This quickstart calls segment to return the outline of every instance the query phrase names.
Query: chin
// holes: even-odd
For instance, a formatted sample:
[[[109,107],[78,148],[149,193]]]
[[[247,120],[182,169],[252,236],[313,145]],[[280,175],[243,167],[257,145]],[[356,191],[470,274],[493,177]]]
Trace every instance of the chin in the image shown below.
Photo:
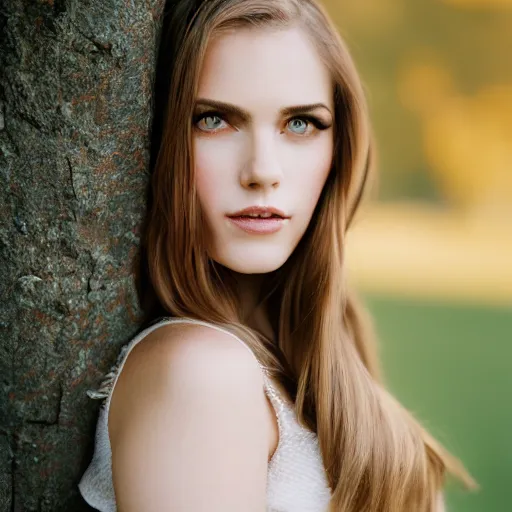
[[[261,274],[273,272],[282,266],[290,256],[291,252],[279,250],[274,251],[268,249],[259,251],[255,250],[251,251],[232,252],[224,250],[222,253],[216,255],[213,259],[222,265],[237,273],[246,274]]]

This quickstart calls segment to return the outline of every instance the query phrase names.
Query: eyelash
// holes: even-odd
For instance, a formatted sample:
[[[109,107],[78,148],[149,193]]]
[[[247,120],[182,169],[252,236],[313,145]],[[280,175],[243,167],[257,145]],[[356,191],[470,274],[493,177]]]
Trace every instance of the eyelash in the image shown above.
[[[305,114],[292,117],[287,121],[287,125],[291,122],[298,119],[305,121],[312,124],[319,130],[324,130],[329,128],[329,125],[325,124],[322,120],[317,117],[312,115]],[[210,117],[217,117],[223,121],[228,122],[225,115],[223,113],[216,111],[208,111],[194,116],[193,121],[194,125],[196,125],[203,119]],[[204,133],[215,133],[220,130],[200,130]],[[307,135],[294,134],[300,137],[307,137]]]

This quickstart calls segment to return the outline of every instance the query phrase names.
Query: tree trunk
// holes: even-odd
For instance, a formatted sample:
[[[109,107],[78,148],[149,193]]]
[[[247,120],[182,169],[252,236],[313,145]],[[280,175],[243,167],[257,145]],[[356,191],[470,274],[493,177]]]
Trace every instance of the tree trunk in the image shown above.
[[[116,358],[120,348],[139,328],[142,318],[133,277],[147,193],[153,75],[165,0],[4,0],[0,16],[0,511],[73,511],[89,510],[78,494],[77,483],[90,459],[99,403],[87,397],[86,389],[94,389]]]

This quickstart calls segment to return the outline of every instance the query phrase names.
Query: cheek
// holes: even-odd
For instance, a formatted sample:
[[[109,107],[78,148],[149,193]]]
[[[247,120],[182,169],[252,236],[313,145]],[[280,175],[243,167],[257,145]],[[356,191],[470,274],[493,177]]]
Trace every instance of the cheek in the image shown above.
[[[293,183],[294,193],[299,200],[297,205],[300,211],[307,215],[311,215],[315,207],[328,175],[331,167],[333,154],[333,141],[326,137],[326,138],[294,155],[294,159],[292,170],[295,178],[290,182]]]
[[[230,184],[233,178],[233,170],[236,165],[236,153],[229,141],[223,141],[216,140],[198,137],[194,142],[195,178],[196,187],[201,204],[207,213],[216,209],[216,205],[218,197],[218,191],[223,189]]]

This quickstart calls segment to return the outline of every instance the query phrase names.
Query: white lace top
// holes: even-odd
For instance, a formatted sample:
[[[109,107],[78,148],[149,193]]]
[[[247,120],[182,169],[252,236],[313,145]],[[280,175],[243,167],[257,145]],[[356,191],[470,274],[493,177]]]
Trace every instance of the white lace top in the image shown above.
[[[276,412],[279,431],[278,445],[268,465],[267,484],[267,512],[324,512],[328,510],[331,492],[327,482],[316,435],[298,423],[293,404],[275,385],[263,366],[258,363],[263,370],[265,391]],[[153,330],[165,324],[174,323],[198,323],[225,332],[248,348],[243,341],[230,332],[216,325],[189,318],[162,318],[141,332],[122,348],[115,366],[107,375],[98,391],[88,391],[88,395],[94,399],[105,399],[100,409],[96,432],[93,458],[81,479],[78,486],[83,497],[89,505],[102,512],[117,512],[116,503],[112,480],[111,463],[111,452],[107,422],[111,395],[117,379],[132,348]]]

